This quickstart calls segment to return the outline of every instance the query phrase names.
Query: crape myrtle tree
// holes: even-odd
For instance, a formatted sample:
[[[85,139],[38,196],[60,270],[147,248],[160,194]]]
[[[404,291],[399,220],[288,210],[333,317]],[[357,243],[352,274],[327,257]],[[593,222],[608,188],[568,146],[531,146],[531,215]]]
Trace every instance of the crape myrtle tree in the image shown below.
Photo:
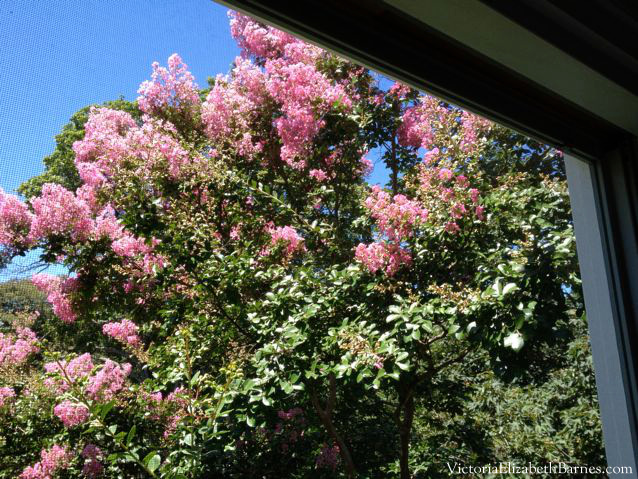
[[[28,202],[3,192],[0,197],[0,243],[5,259],[41,247],[43,261],[66,265],[69,277],[35,274],[31,281],[48,296],[58,332],[40,328],[33,311],[0,335],[0,419],[13,452],[12,473],[23,478],[74,477],[382,477],[395,467],[402,478],[411,478],[410,453],[416,409],[422,397],[433,397],[445,372],[478,357],[474,370],[513,374],[542,358],[543,347],[559,322],[580,314],[579,286],[568,201],[559,152],[402,85],[383,90],[371,72],[242,15],[231,13],[231,31],[242,50],[229,75],[216,77],[207,91],[200,91],[179,55],[169,57],[167,68],[154,63],[151,79],[140,85],[138,103],[93,107],[75,125],[73,145],[52,161],[61,171],[32,181],[22,188]],[[391,172],[388,188],[365,183],[372,164],[366,155],[374,149]],[[19,443],[20,432],[33,428],[30,413],[49,426],[37,431],[40,452]]]

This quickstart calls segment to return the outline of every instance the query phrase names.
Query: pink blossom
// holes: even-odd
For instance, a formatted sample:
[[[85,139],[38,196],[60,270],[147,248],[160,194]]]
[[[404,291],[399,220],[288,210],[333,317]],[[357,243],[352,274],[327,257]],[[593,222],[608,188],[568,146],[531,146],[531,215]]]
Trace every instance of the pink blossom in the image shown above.
[[[233,11],[229,11],[231,34],[238,44],[245,56],[251,55],[266,58],[274,57],[283,54],[284,48],[287,44],[298,41],[294,37],[280,30],[260,24],[249,17]]]
[[[324,171],[320,169],[313,169],[309,171],[309,176],[315,179],[316,181],[321,182],[325,181],[328,177],[328,176],[325,171]]]
[[[441,168],[438,174],[438,178],[442,181],[447,181],[451,180],[454,176],[453,172],[450,169],[446,168]]]
[[[303,415],[303,409],[298,407],[296,407],[284,412],[283,410],[278,411],[278,417],[283,420],[288,421],[294,418],[299,415]]]
[[[113,251],[119,256],[129,258],[150,253],[152,251],[152,247],[148,246],[143,238],[136,237],[125,231],[124,234],[117,240],[113,241],[112,246]]]
[[[491,123],[489,120],[485,119],[466,111],[464,111],[461,116],[461,123],[463,136],[461,142],[461,147],[463,151],[467,152],[471,150],[477,142],[479,135],[491,127]]]
[[[391,198],[389,194],[381,189],[380,187],[375,185],[372,189],[371,195],[365,201],[365,206],[370,209],[371,216],[375,219],[382,234],[392,241],[402,241],[412,236],[414,229],[418,224],[427,220],[428,214],[427,210],[421,206],[419,202],[408,199],[405,195],[399,194]]]
[[[0,188],[0,246],[12,247],[26,247],[31,245],[32,241],[28,234],[30,230],[33,217],[26,204],[20,201],[16,196],[4,193]]]
[[[0,332],[0,366],[5,366],[9,365],[16,366],[26,361],[29,355],[37,353],[39,349],[37,346],[38,339],[35,333],[30,328],[17,328],[17,337],[12,335],[6,335]]]
[[[85,134],[82,140],[74,142],[73,149],[76,155],[75,162],[76,167],[83,176],[81,177],[87,184],[98,187],[102,184],[102,176],[107,178],[111,171],[110,166],[119,163],[128,153],[130,149],[125,139],[129,131],[137,128],[136,122],[130,114],[123,111],[106,108],[91,107],[88,120],[85,125]],[[96,167],[86,166],[81,166],[81,164],[95,162]]]
[[[15,392],[12,388],[8,387],[0,387],[0,407],[2,407],[6,405],[8,399],[15,397]]]
[[[424,163],[427,165],[434,163],[434,162],[438,156],[439,156],[440,152],[439,148],[435,147],[427,152],[424,156]]]
[[[72,323],[77,319],[77,315],[73,310],[68,294],[77,288],[77,279],[73,278],[62,279],[61,277],[49,275],[49,274],[42,273],[34,275],[31,279],[34,285],[39,289],[47,293],[47,299],[52,305],[54,313],[65,323]]]
[[[271,228],[267,231],[271,234],[271,245],[275,247],[281,244],[285,246],[284,253],[287,258],[291,257],[296,253],[305,251],[304,239],[299,235],[295,229],[289,226]]]
[[[168,419],[168,424],[164,431],[163,436],[166,440],[169,436],[174,433],[182,418],[181,414],[178,413],[173,415]]]
[[[469,184],[469,182],[466,176],[464,175],[459,175],[456,177],[456,181],[459,186],[464,188],[468,186]]]
[[[280,103],[283,115],[274,122],[282,142],[281,157],[283,162],[296,169],[303,169],[305,165],[304,155],[312,140],[324,125],[320,115],[329,110],[337,103],[341,104],[346,108],[351,108],[351,100],[341,85],[335,85],[313,65],[301,63],[290,64],[280,59],[268,60],[265,69],[268,76],[267,89],[271,96]]]
[[[26,468],[19,477],[22,479],[51,479],[59,469],[64,469],[68,467],[72,457],[72,453],[64,446],[54,445],[50,450],[41,450],[41,460],[32,466]]]
[[[144,114],[142,126],[138,126],[129,114],[105,108],[93,108],[86,125],[84,139],[74,143],[73,148],[76,154],[75,164],[87,186],[94,190],[110,183],[124,163],[129,168],[133,167],[137,176],[146,177],[154,170],[166,171],[174,181],[184,175],[186,166],[202,160],[197,156],[191,158],[189,154],[181,145],[177,139],[177,130],[170,122]],[[126,161],[132,159],[139,160],[134,162]]]
[[[459,219],[463,217],[467,212],[466,208],[465,207],[462,203],[457,203],[452,206],[450,213],[450,216],[455,219]]]
[[[470,196],[473,203],[476,204],[478,203],[479,195],[479,190],[475,188],[471,188],[469,192],[470,192]]]
[[[54,407],[54,414],[61,420],[65,427],[69,428],[83,423],[87,421],[90,415],[88,408],[81,404],[72,403],[71,401],[66,400]]]
[[[103,457],[103,453],[100,448],[93,444],[87,444],[80,455],[87,460],[83,467],[82,472],[83,475],[90,478],[94,478],[98,477],[103,473],[104,467],[100,461]]]
[[[69,380],[73,383],[89,376],[94,367],[90,353],[85,353],[69,361],[49,362],[44,365],[46,373],[56,373],[60,377],[54,378],[47,378],[44,383],[60,394],[68,390],[70,387]]]
[[[86,445],[81,453],[81,456],[88,459],[95,459],[102,455],[102,450],[97,446],[90,443]]]
[[[447,116],[448,110],[441,106],[439,100],[429,96],[424,96],[420,104],[407,108],[402,117],[402,121],[397,131],[399,143],[405,146],[411,146],[417,148],[422,147],[430,151],[435,146],[436,124]]]
[[[123,388],[126,378],[131,372],[132,366],[127,363],[121,365],[107,359],[101,369],[95,374],[89,378],[86,390],[87,395],[94,400],[110,400]]]
[[[381,243],[373,243],[366,245],[362,243],[357,246],[355,252],[355,259],[365,265],[371,273],[382,270],[389,276],[393,276],[402,266],[411,264],[412,259],[408,251],[393,243],[379,242]]]
[[[210,139],[217,141],[225,141],[231,140],[240,155],[250,159],[262,150],[263,146],[262,142],[255,142],[249,132],[252,120],[258,118],[258,107],[266,100],[268,96],[265,86],[265,79],[263,71],[249,61],[238,57],[235,61],[235,65],[230,78],[219,75],[214,85],[202,107],[202,120],[205,126],[205,130]]]
[[[232,240],[236,241],[240,239],[241,231],[241,226],[239,225],[234,225],[231,229],[229,235]]]
[[[448,233],[453,234],[459,233],[460,229],[459,225],[455,222],[449,222],[444,226],[444,230]]]
[[[177,404],[181,407],[186,407],[189,403],[189,392],[183,387],[181,386],[177,388],[167,396],[166,401]]]
[[[104,238],[108,238],[112,241],[115,241],[121,238],[125,235],[123,227],[116,218],[114,209],[110,205],[106,205],[100,212],[96,218],[93,234],[96,239]]]
[[[374,169],[374,166],[371,160],[369,160],[365,155],[361,157],[360,162],[360,168],[361,174],[364,178],[370,175]]]
[[[31,200],[34,213],[34,217],[31,225],[30,236],[34,241],[44,237],[70,234],[72,238],[79,241],[86,239],[93,228],[90,205],[75,196],[72,192],[57,184],[47,183],[43,186],[41,195]]]
[[[161,403],[162,399],[163,399],[162,394],[161,392],[150,393],[149,398],[150,400],[156,403]]]
[[[138,327],[131,321],[127,319],[123,319],[121,322],[111,322],[103,325],[102,330],[104,334],[113,338],[122,343],[130,345],[135,347],[139,345],[141,341],[140,337],[138,335]]]
[[[410,91],[410,87],[399,82],[395,82],[392,86],[388,91],[388,95],[393,95],[400,99],[401,99],[405,98]]]
[[[191,113],[200,103],[197,87],[192,74],[188,71],[187,66],[177,54],[173,54],[168,59],[168,69],[159,66],[157,62],[152,63],[153,73],[150,81],[144,81],[140,86],[138,91],[140,95],[137,100],[140,110],[148,114],[157,113],[167,108],[171,108],[181,112]]]
[[[106,178],[101,169],[97,163],[89,162],[77,162],[76,165],[79,175],[84,184],[95,188],[99,188],[106,182]]]
[[[484,221],[485,219],[485,213],[484,215],[485,208],[482,206],[477,206],[475,209],[475,213],[477,217],[480,221]]]
[[[330,469],[335,472],[340,460],[340,448],[336,444],[331,447],[325,444],[324,444],[319,455],[316,459],[315,463],[317,468],[323,468]]]

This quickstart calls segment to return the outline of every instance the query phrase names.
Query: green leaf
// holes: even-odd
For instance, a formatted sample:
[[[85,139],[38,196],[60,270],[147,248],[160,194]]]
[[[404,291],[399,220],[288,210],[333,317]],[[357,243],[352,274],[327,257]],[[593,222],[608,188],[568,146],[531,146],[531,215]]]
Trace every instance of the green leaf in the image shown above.
[[[410,369],[410,367],[409,363],[404,363],[397,361],[396,364],[400,369],[406,371]]]
[[[158,468],[161,464],[161,456],[154,451],[150,453],[144,458],[143,462],[146,466],[150,472],[153,472],[158,469]]]
[[[518,289],[518,286],[514,283],[508,283],[503,287],[502,294],[504,296],[513,291],[514,291]]]
[[[256,422],[255,418],[249,416],[246,418],[246,422],[249,427],[255,427],[256,423]]]
[[[111,411],[115,404],[115,401],[110,401],[102,406],[99,416],[102,421],[106,418],[107,414]]]
[[[135,435],[136,431],[136,427],[137,426],[133,425],[130,430],[126,437],[126,443],[127,447],[130,445]]]

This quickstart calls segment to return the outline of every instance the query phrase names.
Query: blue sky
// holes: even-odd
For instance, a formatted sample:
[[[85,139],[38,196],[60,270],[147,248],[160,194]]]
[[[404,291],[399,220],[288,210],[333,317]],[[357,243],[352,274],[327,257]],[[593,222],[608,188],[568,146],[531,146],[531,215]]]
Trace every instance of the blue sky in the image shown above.
[[[207,77],[226,72],[239,51],[230,34],[226,8],[209,0],[65,0],[50,2],[31,0],[0,0],[0,136],[0,187],[11,193],[25,180],[43,172],[42,158],[54,150],[54,137],[68,121],[72,114],[84,106],[115,99],[121,95],[130,100],[136,99],[139,84],[150,77],[152,61],[158,61],[163,65],[172,53],[179,53],[201,86],[205,86]],[[386,176],[377,169],[371,178],[372,182],[383,181]]]
[[[89,104],[115,99],[120,95],[135,100],[139,84],[150,76],[152,62],[156,60],[164,64],[171,53],[178,52],[189,66],[200,85],[205,85],[207,76],[228,71],[230,64],[239,52],[230,34],[225,8],[208,0],[137,0],[131,1],[99,0],[67,0],[52,2],[29,0],[1,0],[0,5],[0,132],[0,187],[12,192],[22,181],[42,172],[43,167],[41,159],[54,149],[54,137],[75,111]]]

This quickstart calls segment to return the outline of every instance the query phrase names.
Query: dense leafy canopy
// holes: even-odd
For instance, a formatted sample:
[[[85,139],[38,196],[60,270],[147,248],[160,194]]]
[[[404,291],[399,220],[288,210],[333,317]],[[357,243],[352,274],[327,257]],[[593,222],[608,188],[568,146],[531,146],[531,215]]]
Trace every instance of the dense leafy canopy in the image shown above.
[[[399,84],[383,91],[372,73],[284,33],[231,13],[231,30],[243,51],[228,76],[219,76],[202,92],[180,58],[173,54],[166,68],[154,63],[151,79],[141,84],[136,104],[120,101],[78,112],[59,137],[45,174],[26,183],[21,190],[28,202],[0,192],[0,246],[6,258],[40,247],[43,261],[64,264],[73,273],[68,277],[34,275],[32,282],[46,294],[56,320],[36,305],[3,322],[0,343],[0,414],[9,474],[24,478],[67,477],[334,477],[445,476],[444,460],[469,461],[529,460],[602,461],[598,418],[587,347],[570,212],[560,152]],[[377,152],[391,173],[388,187],[368,186],[369,151]]]

